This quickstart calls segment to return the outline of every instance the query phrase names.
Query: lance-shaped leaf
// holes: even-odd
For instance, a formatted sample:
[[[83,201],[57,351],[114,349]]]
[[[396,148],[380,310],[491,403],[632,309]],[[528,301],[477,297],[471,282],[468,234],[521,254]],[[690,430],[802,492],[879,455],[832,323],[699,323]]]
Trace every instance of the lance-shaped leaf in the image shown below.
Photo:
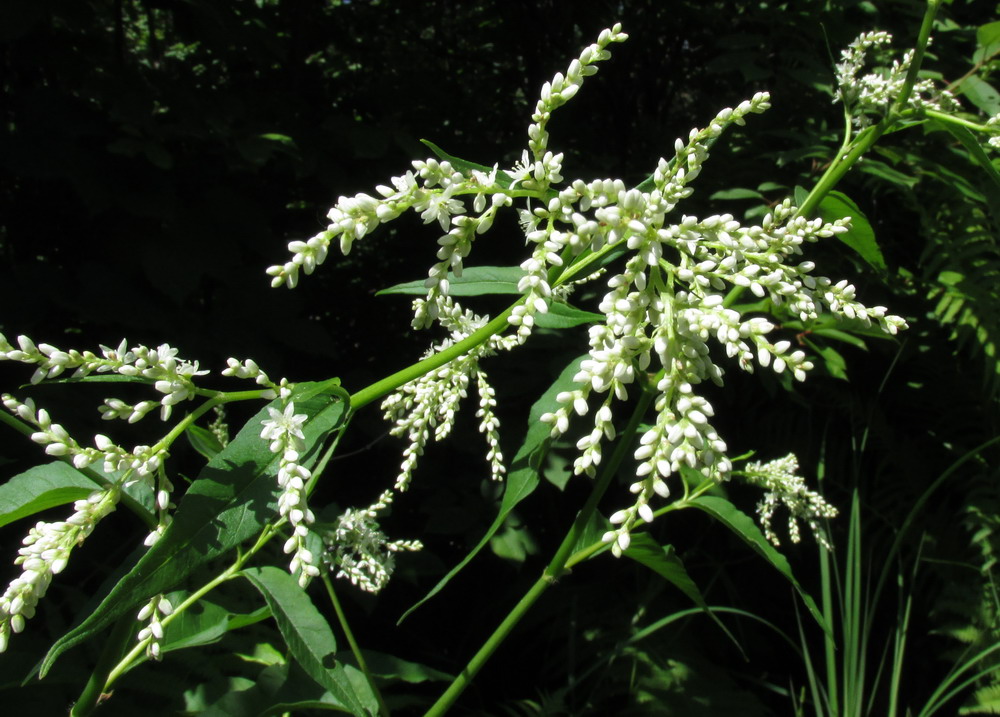
[[[377,702],[370,687],[361,695],[346,673],[344,665],[336,660],[336,642],[330,626],[316,608],[305,591],[298,585],[297,580],[282,569],[267,566],[244,570],[243,574],[262,594],[293,657],[312,679],[328,691],[354,715],[374,714],[378,709]]]
[[[525,271],[518,266],[501,267],[493,266],[465,267],[460,278],[449,272],[447,278],[450,286],[449,294],[453,296],[472,296],[496,294],[519,295],[518,283],[525,275]],[[421,279],[396,285],[379,291],[376,295],[402,294],[407,295],[426,295],[427,291],[425,280]]]
[[[791,583],[816,621],[828,634],[832,634],[829,626],[814,601],[795,578],[787,559],[770,544],[752,519],[727,500],[713,496],[700,496],[691,500],[690,504],[712,516],[731,530],[774,567]]]
[[[683,563],[671,545],[661,546],[647,533],[634,533],[629,547],[623,554],[650,569],[678,588],[710,617],[734,643],[742,654],[743,648],[735,637],[708,606],[698,586],[689,576]]]
[[[269,418],[267,408],[281,409],[280,400],[275,400],[248,422],[228,446],[208,463],[182,499],[174,515],[174,520],[161,538],[111,590],[95,611],[53,645],[41,665],[40,673],[43,678],[60,654],[97,634],[117,618],[152,596],[174,589],[198,567],[225,554],[259,533],[265,525],[277,519],[279,493],[275,479],[279,457],[270,452],[266,441],[260,438],[262,420]],[[314,462],[322,441],[340,421],[345,405],[325,393],[296,405],[296,411],[309,417],[303,428],[307,449],[303,462],[307,466]]]

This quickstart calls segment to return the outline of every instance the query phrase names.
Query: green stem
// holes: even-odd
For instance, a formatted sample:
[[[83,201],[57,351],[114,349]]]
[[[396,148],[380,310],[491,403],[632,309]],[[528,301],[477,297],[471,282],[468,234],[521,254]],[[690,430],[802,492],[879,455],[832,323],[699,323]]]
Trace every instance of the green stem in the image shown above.
[[[351,630],[328,573],[324,573],[321,577],[335,611],[340,625],[348,642],[352,652],[359,667],[365,676],[378,702],[380,715],[388,717],[390,713],[386,704],[367,665],[362,652]]]
[[[902,90],[884,118],[879,122],[862,130],[852,142],[843,144],[835,158],[819,181],[799,208],[796,216],[811,217],[825,197],[862,156],[888,131],[903,117],[905,108],[913,89],[928,42],[934,19],[941,0],[928,0],[928,6],[923,18],[914,52],[914,56],[907,73]],[[850,119],[848,115],[848,130],[844,138],[850,137],[849,127]]]
[[[989,132],[990,130],[983,124],[973,122],[960,117],[929,109],[925,109],[923,114],[944,124],[950,124],[964,127],[973,131],[980,132]]]
[[[444,350],[378,381],[351,395],[350,408],[352,412],[359,409],[433,370],[442,366],[472,350],[486,341],[492,336],[504,330],[508,325],[507,320],[520,301],[515,303],[474,333]]]
[[[631,441],[653,398],[653,392],[644,389],[626,428],[609,460],[604,466],[587,501],[577,516],[553,557],[540,576],[504,619],[447,689],[428,711],[424,717],[436,717],[444,714],[451,707],[475,676],[542,594],[564,574],[568,561],[572,556],[581,536],[589,523],[618,468],[631,446]]]
[[[161,623],[165,629],[175,619],[217,586],[235,577],[247,562],[277,534],[277,529],[284,521],[284,519],[274,526],[267,526],[258,538],[256,543],[245,553],[238,555],[236,560],[221,573],[188,596],[185,600],[175,607],[170,615],[164,617]],[[110,672],[104,685],[103,691],[108,692],[113,684],[128,670],[143,659],[142,654],[150,640],[148,639],[137,643],[133,648]]]
[[[124,651],[132,635],[135,624],[134,616],[126,615],[117,620],[108,639],[105,643],[100,657],[90,675],[87,683],[79,698],[70,711],[71,717],[83,717],[90,714],[99,704],[107,693],[105,688],[106,678]]]
[[[922,21],[914,51],[914,57],[908,69],[903,88],[889,112],[890,116],[898,115],[906,106],[916,82],[925,52],[928,45],[935,16],[942,0],[928,0],[927,5]]]

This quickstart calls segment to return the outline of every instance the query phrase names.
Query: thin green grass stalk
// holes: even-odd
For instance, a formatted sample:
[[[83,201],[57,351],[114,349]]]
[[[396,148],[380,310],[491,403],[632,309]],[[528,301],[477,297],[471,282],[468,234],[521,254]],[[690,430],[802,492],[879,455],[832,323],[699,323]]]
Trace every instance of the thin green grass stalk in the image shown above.
[[[893,644],[894,656],[889,693],[889,717],[895,717],[899,707],[898,701],[905,654],[905,649],[913,602],[913,589],[905,592],[906,597],[897,622]],[[920,550],[914,560],[913,570],[909,580],[912,588],[916,583],[916,574],[920,561]],[[904,585],[901,572],[900,572],[898,584],[901,596],[904,593]]]

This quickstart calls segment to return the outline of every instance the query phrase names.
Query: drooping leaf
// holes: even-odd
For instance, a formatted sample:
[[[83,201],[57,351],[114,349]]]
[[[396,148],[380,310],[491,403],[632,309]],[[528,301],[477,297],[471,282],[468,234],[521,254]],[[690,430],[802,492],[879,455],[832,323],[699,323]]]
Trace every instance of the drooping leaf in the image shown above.
[[[556,396],[574,385],[572,380],[586,356],[581,356],[570,363],[551,386],[532,407],[529,416],[529,426],[524,442],[516,454],[506,481],[504,494],[498,514],[479,542],[460,563],[453,568],[422,598],[407,610],[399,619],[398,624],[444,588],[482,549],[505,522],[507,517],[514,507],[534,492],[540,481],[539,475],[540,465],[548,447],[550,430],[548,425],[539,421],[542,414],[556,410],[559,406]]]
[[[818,212],[826,222],[832,222],[840,218],[850,217],[851,223],[850,228],[847,232],[836,234],[836,238],[851,248],[861,256],[867,263],[876,268],[882,270],[886,269],[885,260],[875,238],[873,229],[864,214],[852,200],[841,192],[833,190],[829,192],[819,205]]]
[[[812,616],[825,632],[831,634],[830,628],[814,601],[793,575],[787,559],[770,544],[754,521],[726,499],[714,496],[700,496],[691,500],[693,506],[709,514],[733,532],[776,569],[793,585]]]
[[[72,466],[60,461],[56,461],[45,465],[36,466],[13,477],[0,487],[0,527],[50,508],[71,503],[85,498],[100,486]]]
[[[449,294],[453,296],[473,296],[494,294],[517,295],[521,293],[516,286],[525,273],[519,266],[502,267],[490,266],[464,268],[461,278],[449,272],[447,279],[450,285]],[[378,291],[376,295],[402,294],[407,295],[424,295],[428,292],[423,279],[400,284]]]
[[[646,532],[633,533],[629,547],[623,555],[645,566],[665,579],[680,590],[697,605],[714,621],[742,652],[742,647],[729,630],[709,608],[698,586],[689,576],[683,563],[671,545],[661,546]]]
[[[425,665],[380,652],[369,650],[362,650],[367,665],[369,673],[381,680],[392,682],[400,681],[412,684],[417,684],[429,681],[450,681],[454,679],[454,675],[445,673]],[[337,657],[347,664],[355,659],[350,652],[344,651]]]
[[[173,521],[163,536],[111,590],[98,607],[52,646],[41,665],[41,677],[45,675],[59,655],[68,649],[94,636],[114,620],[151,596],[172,590],[199,566],[226,553],[255,535],[277,515],[278,488],[274,479],[279,458],[270,452],[267,443],[260,438],[261,422],[269,417],[268,408],[281,409],[280,400],[276,400],[249,421],[227,447],[205,466],[178,506]],[[314,462],[322,439],[340,422],[345,405],[326,394],[296,404],[296,411],[309,416],[303,428],[307,449],[302,461],[307,467]]]
[[[293,657],[306,673],[356,715],[375,714],[378,710],[377,701],[369,686],[366,692],[359,692],[345,671],[344,665],[336,660],[336,641],[329,624],[314,606],[308,595],[298,584],[297,580],[286,571],[272,566],[244,569],[243,574],[262,594]]]
[[[846,369],[847,365],[845,360],[841,354],[833,348],[829,346],[822,346],[805,338],[805,342],[823,359],[824,365],[828,372],[831,376],[845,381],[849,381]]]
[[[948,123],[933,122],[937,127],[945,129],[955,137],[965,148],[969,153],[974,161],[982,168],[986,175],[987,181],[984,186],[986,200],[995,216],[1000,214],[1000,174],[995,167],[975,136],[967,128]]]

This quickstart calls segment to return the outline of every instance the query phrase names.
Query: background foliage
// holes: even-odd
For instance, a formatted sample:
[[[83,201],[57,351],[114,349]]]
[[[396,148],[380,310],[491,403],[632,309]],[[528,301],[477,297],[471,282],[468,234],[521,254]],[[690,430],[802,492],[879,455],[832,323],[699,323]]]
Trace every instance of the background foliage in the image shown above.
[[[839,140],[840,109],[831,104],[832,66],[840,49],[864,29],[889,29],[900,47],[912,42],[924,5],[913,1],[696,2],[691,0],[572,3],[505,0],[462,2],[123,0],[20,0],[0,4],[0,254],[0,332],[82,348],[128,340],[149,345],[168,342],[215,370],[230,356],[253,356],[271,375],[303,380],[339,375],[350,389],[412,362],[428,342],[409,329],[409,302],[374,291],[424,275],[437,235],[402,219],[290,292],[270,290],[263,268],[284,259],[286,242],[314,234],[337,195],[366,191],[428,153],[418,140],[428,138],[458,157],[510,166],[520,155],[530,110],[540,85],[604,27],[620,20],[631,38],[596,80],[554,119],[554,135],[573,175],[641,181],[678,136],[761,89],[771,90],[773,109],[717,148],[684,212],[745,214],[815,181]],[[823,360],[807,383],[790,392],[770,375],[736,376],[711,400],[734,455],[755,447],[766,460],[793,450],[845,515],[855,488],[861,496],[866,552],[873,564],[881,560],[916,501],[958,458],[997,435],[998,195],[953,136],[920,128],[889,137],[840,187],[869,217],[889,268],[881,272],[835,243],[815,248],[825,274],[855,277],[860,295],[907,317],[913,328],[898,340],[853,345],[800,336]],[[641,629],[691,603],[648,570],[608,557],[580,567],[544,598],[459,704],[473,714],[604,714],[627,699],[633,714],[733,714],[783,713],[805,683],[801,659],[758,621],[726,617],[746,657],[709,620],[697,615],[632,641]],[[569,524],[586,486],[567,477],[557,452],[544,476],[552,483],[523,503],[485,555],[397,628],[394,621],[473,546],[495,514],[498,494],[489,482],[470,420],[451,442],[428,451],[411,493],[395,507],[389,533],[424,540],[426,552],[404,558],[394,583],[377,599],[352,593],[346,608],[364,647],[454,673],[517,598]],[[994,566],[1000,542],[996,447],[975,454],[935,490],[894,558],[910,567],[919,547],[903,701],[919,703],[963,647],[997,640]],[[96,533],[49,593],[42,616],[0,658],[5,703],[59,711],[73,700],[94,648],[73,650],[53,672],[54,686],[17,688],[26,670],[81,612],[113,567],[143,529],[121,514]],[[281,660],[261,645],[280,644],[269,623],[258,623],[205,650],[174,653],[124,680],[105,710],[126,715],[155,694],[166,711],[201,709]],[[658,542],[674,544],[711,604],[745,609],[796,636],[795,602],[785,581],[703,516],[684,512],[653,528]],[[316,504],[367,505],[386,486],[399,462],[399,447],[372,409],[360,415]],[[497,383],[509,456],[532,403],[584,344],[551,335],[513,363],[487,366]],[[926,66],[955,83],[975,64],[976,28],[998,17],[992,4],[956,1],[942,9]],[[506,265],[520,260],[522,245],[513,225],[476,250],[479,263]],[[9,476],[36,462],[38,448],[9,436],[0,449]],[[819,585],[814,548],[806,543],[787,552],[807,591]],[[395,694],[400,712],[440,691],[425,680]],[[217,597],[221,610],[252,611],[252,592],[234,588]],[[965,107],[1000,112],[1000,99],[980,88]],[[877,610],[876,631],[896,623],[892,591]],[[70,405],[64,390],[48,388],[42,397],[54,412]],[[0,537],[11,557],[23,526],[7,526]],[[5,365],[0,376],[11,389],[26,378]],[[755,497],[733,489],[731,498],[751,511]],[[832,525],[839,547],[847,518]]]

